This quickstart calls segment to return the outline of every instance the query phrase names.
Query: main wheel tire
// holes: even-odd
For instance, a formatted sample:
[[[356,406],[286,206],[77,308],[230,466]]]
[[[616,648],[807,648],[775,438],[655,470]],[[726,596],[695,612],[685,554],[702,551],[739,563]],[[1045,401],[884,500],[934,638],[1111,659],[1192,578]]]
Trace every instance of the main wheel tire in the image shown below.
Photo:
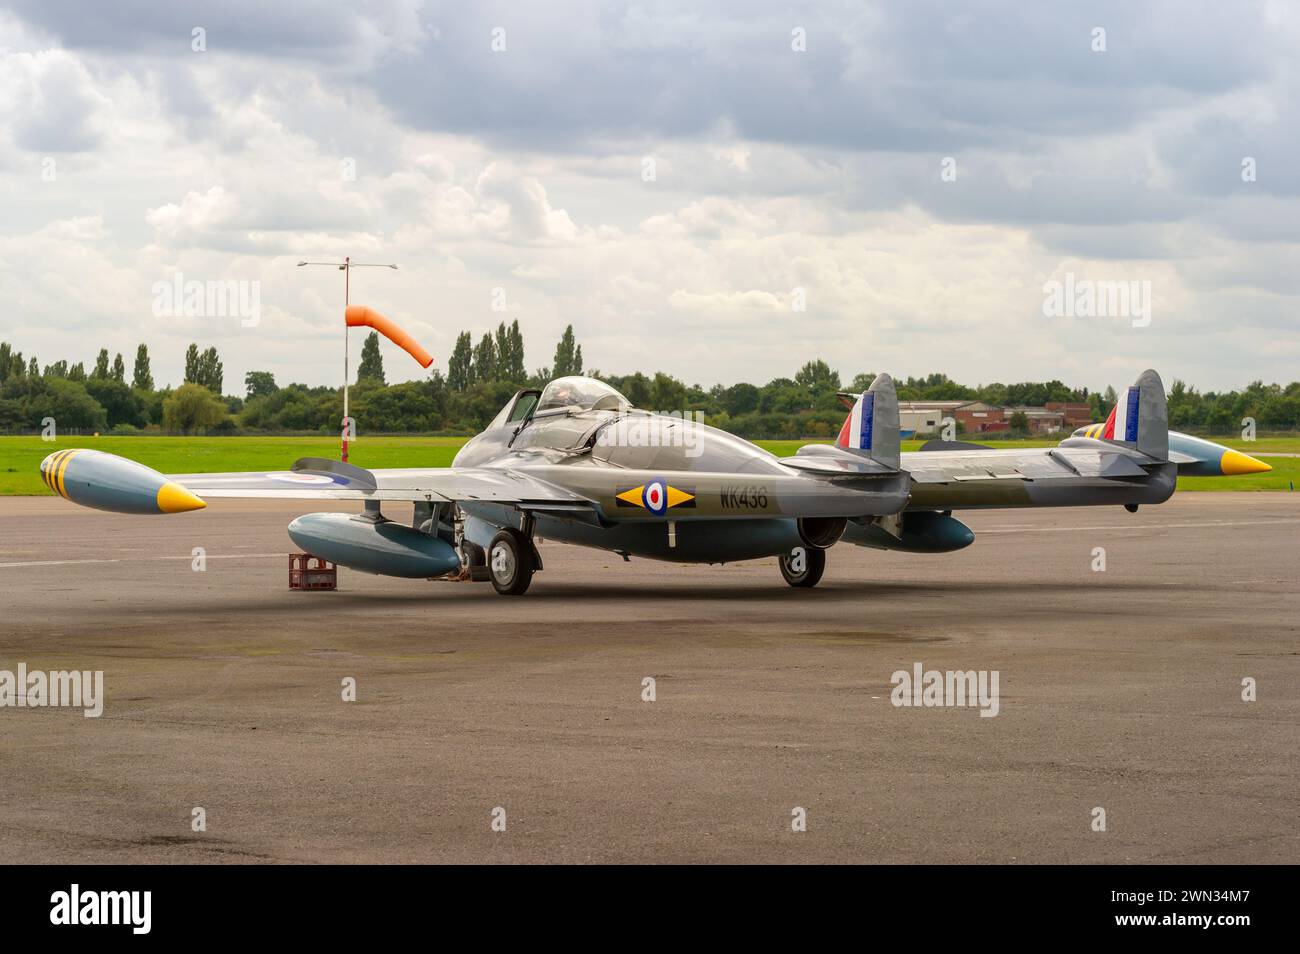
[[[516,529],[506,528],[494,536],[488,548],[487,559],[492,583],[497,592],[503,595],[522,595],[529,587],[535,568],[532,544],[526,536]]]
[[[824,549],[802,546],[798,546],[788,553],[781,555],[778,559],[781,572],[784,579],[791,587],[806,588],[815,587],[824,573],[826,562],[826,553]]]

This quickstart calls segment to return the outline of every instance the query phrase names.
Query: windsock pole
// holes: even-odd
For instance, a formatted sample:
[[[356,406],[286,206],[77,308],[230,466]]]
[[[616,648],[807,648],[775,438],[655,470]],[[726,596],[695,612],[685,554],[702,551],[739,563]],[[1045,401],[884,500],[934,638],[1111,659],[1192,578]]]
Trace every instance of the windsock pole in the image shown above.
[[[349,401],[349,385],[350,381],[349,368],[349,327],[345,320],[344,380],[343,395],[343,415],[341,437],[342,444],[341,453],[341,459],[344,464],[348,462]],[[345,284],[345,315],[350,299],[350,255],[344,258]]]
[[[341,457],[343,462],[348,462],[348,435],[351,423],[349,412],[349,349],[350,341],[348,332],[349,326],[345,319],[344,381],[343,390],[343,417],[341,437],[342,444]],[[352,263],[348,255],[342,263],[334,262],[315,262],[301,261],[297,263],[299,267],[306,266],[329,265],[345,272],[345,316],[350,300],[350,269],[356,267],[384,267],[396,270],[399,267],[395,264],[371,263]]]

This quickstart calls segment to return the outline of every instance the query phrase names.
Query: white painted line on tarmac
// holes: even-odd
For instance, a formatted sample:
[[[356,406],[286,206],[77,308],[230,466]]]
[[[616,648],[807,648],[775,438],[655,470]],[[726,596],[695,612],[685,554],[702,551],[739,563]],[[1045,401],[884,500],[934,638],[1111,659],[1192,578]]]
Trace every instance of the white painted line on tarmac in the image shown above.
[[[1055,527],[1019,527],[995,529],[973,529],[977,535],[992,534],[1049,532],[1078,532],[1082,531],[1168,529],[1229,527],[1252,526],[1269,526],[1300,523],[1298,519],[1279,519],[1263,521],[1233,521],[1153,524],[1136,524],[1093,526]]]
[[[189,561],[195,558],[191,555],[177,556],[147,557],[134,558],[130,557],[114,558],[32,561],[0,563],[0,568],[12,568],[120,563],[128,562],[132,563],[156,561]],[[288,552],[280,553],[265,553],[247,554],[207,555],[206,560],[239,559],[279,557],[287,557]]]

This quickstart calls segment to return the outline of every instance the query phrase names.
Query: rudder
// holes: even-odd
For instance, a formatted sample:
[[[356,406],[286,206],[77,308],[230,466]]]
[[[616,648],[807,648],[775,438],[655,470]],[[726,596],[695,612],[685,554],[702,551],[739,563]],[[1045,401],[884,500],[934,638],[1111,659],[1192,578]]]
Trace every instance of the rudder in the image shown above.
[[[1168,460],[1169,450],[1167,404],[1163,384],[1157,372],[1147,368],[1120,398],[1107,421],[1101,437],[1131,446],[1153,458]]]
[[[876,377],[868,389],[858,397],[840,432],[835,446],[853,453],[867,457],[896,471],[901,465],[899,409],[895,387],[889,375],[882,373]]]

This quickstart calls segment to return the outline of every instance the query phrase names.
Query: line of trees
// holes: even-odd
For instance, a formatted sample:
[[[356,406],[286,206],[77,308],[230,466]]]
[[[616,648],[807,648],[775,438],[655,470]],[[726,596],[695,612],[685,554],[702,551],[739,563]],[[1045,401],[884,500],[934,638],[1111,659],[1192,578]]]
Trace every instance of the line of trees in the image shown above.
[[[110,362],[109,351],[101,348],[89,374],[81,361],[71,365],[64,359],[42,367],[36,357],[26,359],[7,342],[0,342],[0,432],[38,431],[44,418],[53,418],[59,428],[74,432],[101,432],[132,433],[149,428],[171,432],[186,432],[223,426],[231,411],[226,399],[222,399],[222,364],[214,346],[200,352],[196,343],[190,345],[186,357],[185,383],[179,388],[155,389],[148,346],[141,342],[136,351],[131,379],[128,384],[124,356],[118,352]]]
[[[520,386],[541,386],[557,376],[585,373],[609,382],[639,407],[664,411],[701,412],[709,423],[749,438],[829,437],[838,431],[845,415],[835,393],[866,389],[875,373],[863,371],[846,380],[823,360],[808,361],[792,378],[778,378],[763,384],[689,385],[663,372],[614,375],[584,370],[582,349],[569,325],[557,343],[550,365],[527,372],[522,335],[517,321],[483,334],[476,344],[468,331],[458,335],[444,374],[435,370],[428,379],[388,385],[378,335],[372,331],[364,341],[349,410],[363,433],[475,433],[488,423]],[[254,370],[244,376],[244,395],[224,395],[223,365],[216,348],[190,344],[185,355],[185,380],[179,387],[155,389],[147,345],[138,346],[129,383],[123,356],[101,348],[90,372],[65,360],[44,366],[0,341],[0,432],[36,432],[48,416],[64,431],[135,433],[142,430],[175,433],[337,433],[342,419],[342,388],[299,384],[278,385],[271,371]],[[1255,417],[1259,430],[1292,430],[1300,427],[1300,382],[1267,385],[1257,380],[1241,391],[1202,393],[1176,379],[1168,390],[1170,425],[1178,429],[1222,433],[1238,430],[1243,417]],[[1072,388],[1059,381],[967,386],[938,373],[896,381],[900,400],[977,400],[996,405],[1040,406],[1051,401],[1088,402],[1094,420],[1103,420],[1117,400],[1112,387],[1101,393]]]

